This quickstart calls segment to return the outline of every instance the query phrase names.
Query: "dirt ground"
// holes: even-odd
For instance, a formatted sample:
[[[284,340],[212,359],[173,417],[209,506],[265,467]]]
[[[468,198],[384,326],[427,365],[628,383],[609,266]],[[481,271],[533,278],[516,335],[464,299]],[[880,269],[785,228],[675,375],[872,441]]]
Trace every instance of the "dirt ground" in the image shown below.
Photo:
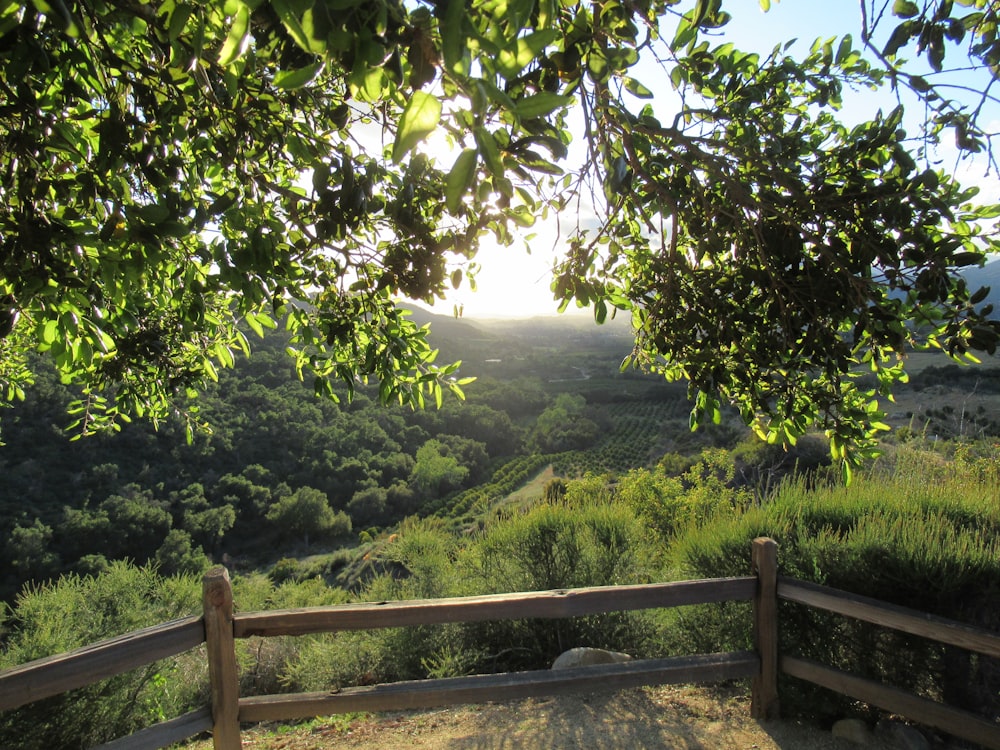
[[[564,750],[579,748],[590,750],[665,748],[673,750],[857,750],[858,745],[832,737],[828,731],[791,721],[757,722],[750,719],[748,691],[744,685],[729,687],[666,686],[567,697],[537,698],[503,703],[463,706],[434,710],[324,719],[293,727],[264,726],[243,731],[243,748],[258,750],[412,750],[422,748],[448,750]],[[210,743],[198,743],[197,750],[210,747]]]

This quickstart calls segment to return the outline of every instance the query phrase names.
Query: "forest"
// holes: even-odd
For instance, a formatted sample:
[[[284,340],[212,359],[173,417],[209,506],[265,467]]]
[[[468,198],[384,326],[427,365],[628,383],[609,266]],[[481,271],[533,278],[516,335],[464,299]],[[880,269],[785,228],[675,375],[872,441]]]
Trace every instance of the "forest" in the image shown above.
[[[617,375],[619,363],[628,350],[628,329],[617,325],[590,335],[585,325],[546,324],[572,335],[550,337],[567,343],[557,349],[531,324],[485,327],[432,315],[443,348],[467,361],[462,374],[478,378],[466,401],[448,397],[440,409],[385,408],[364,388],[338,402],[320,398],[297,378],[284,353],[286,338],[272,332],[252,358],[221,372],[218,386],[200,401],[200,417],[209,427],[188,444],[182,424],[129,424],[122,432],[73,440],[64,410],[74,395],[51,374],[5,417],[4,445],[0,447],[4,590],[7,600],[27,581],[42,581],[65,572],[97,573],[114,559],[155,560],[165,574],[201,570],[210,557],[266,565],[254,550],[306,550],[338,540],[350,547],[360,533],[376,533],[411,515],[441,512],[506,474],[511,489],[556,456],[582,464],[574,453],[596,448],[595,467],[621,468],[644,464],[673,441],[691,441],[680,425],[688,412],[684,389],[639,376]]]

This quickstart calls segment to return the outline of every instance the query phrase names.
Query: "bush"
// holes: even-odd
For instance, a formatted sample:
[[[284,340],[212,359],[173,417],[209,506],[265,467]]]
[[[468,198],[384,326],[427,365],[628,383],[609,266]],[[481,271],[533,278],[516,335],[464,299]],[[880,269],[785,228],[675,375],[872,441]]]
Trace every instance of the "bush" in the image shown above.
[[[783,487],[773,501],[740,517],[724,518],[681,534],[674,549],[675,561],[683,577],[712,577],[747,574],[751,539],[766,535],[779,541],[779,572],[993,630],[1000,629],[1000,511],[995,502],[1000,486],[953,476],[932,483],[910,474],[889,479],[873,475],[847,488],[806,491],[803,482]],[[785,603],[781,605],[781,650],[995,717],[999,712],[1000,669],[995,659],[973,659],[955,650],[850,619]],[[784,686],[783,701],[791,710],[821,718],[826,710],[845,712],[850,706],[846,698],[838,703],[797,681]],[[696,634],[720,637],[722,648],[745,647],[746,634],[734,631],[730,618],[702,609]]]
[[[741,512],[750,504],[751,496],[745,488],[733,489],[734,469],[728,452],[721,449],[704,449],[681,476],[673,476],[668,465],[662,464],[653,470],[643,469],[633,470],[620,479],[617,489],[617,497],[632,509],[652,529],[668,539],[683,529],[712,522],[715,518],[732,516]]]
[[[799,438],[795,446],[785,447],[779,444],[769,444],[755,437],[747,438],[733,450],[732,455],[735,470],[733,483],[750,489],[758,502],[772,495],[785,478],[806,476],[814,483],[830,483],[831,479],[840,474],[832,469],[829,442],[823,435],[807,435]]]
[[[591,504],[541,504],[526,512],[488,527],[456,560],[470,593],[497,593],[648,582],[652,577],[653,547],[641,523],[628,508],[612,504],[604,494],[604,501],[596,500]],[[643,613],[611,613],[603,615],[562,620],[523,620],[470,624],[463,633],[468,649],[492,655],[480,668],[504,670],[547,667],[558,654],[571,647],[588,646],[645,654],[651,647],[649,621]],[[572,482],[566,497],[574,495]]]
[[[151,566],[138,567],[123,561],[111,562],[103,573],[93,576],[67,575],[56,582],[23,590],[0,626],[6,634],[0,669],[59,653],[140,628],[200,612],[200,584],[194,577],[160,578]],[[47,750],[58,747],[90,747],[134,732],[143,727],[204,704],[205,660],[180,655],[72,692],[33,703],[19,709],[0,714],[0,747]]]
[[[414,599],[640,582],[651,579],[652,547],[644,529],[629,509],[611,504],[607,492],[578,494],[575,503],[543,504],[493,523],[463,547],[440,520],[405,521],[396,537],[377,554],[383,573],[370,582],[362,596],[369,600]],[[323,690],[338,686],[420,678],[547,667],[562,650],[581,645],[609,648],[642,655],[652,650],[650,618],[638,613],[616,613],[561,620],[524,620],[401,628],[320,636],[307,640],[287,671],[286,686],[296,690]]]
[[[284,687],[295,690],[322,690],[344,685],[358,685],[428,676],[423,662],[454,641],[458,626],[412,627],[320,635],[305,640],[296,656],[289,664],[284,679]],[[384,572],[371,580],[361,595],[363,599],[376,601],[454,596],[463,587],[453,564],[458,541],[445,530],[442,521],[407,519],[393,540],[384,546],[378,556],[377,565]]]
[[[300,580],[303,570],[302,564],[295,558],[283,557],[277,561],[268,573],[268,577],[274,584],[278,585],[288,581],[295,581]]]
[[[287,691],[292,683],[288,672],[301,661],[301,653],[308,651],[310,638],[288,637],[252,638],[236,641],[240,678],[240,693],[245,696],[271,694]],[[267,576],[256,574],[233,579],[234,603],[240,611],[252,611],[325,606],[347,602],[347,594],[342,590],[328,587],[319,577],[299,581],[287,580],[275,586]],[[282,566],[282,560],[275,567]]]
[[[125,561],[108,562],[106,570],[95,576],[68,575],[51,584],[24,590],[9,610],[0,610],[0,631],[4,636],[0,669],[71,650],[141,628],[201,612],[201,582],[197,576],[160,577],[153,566],[137,567]],[[210,696],[204,650],[198,649],[80,689],[0,714],[0,747],[46,750],[53,748],[91,747],[135,732],[144,727],[207,705]],[[296,662],[304,644],[301,638],[243,638],[236,643],[241,695],[278,693],[289,685],[288,664]],[[238,611],[308,607],[343,603],[347,598],[345,591],[330,588],[319,578],[275,585],[264,575],[233,578],[234,600]]]

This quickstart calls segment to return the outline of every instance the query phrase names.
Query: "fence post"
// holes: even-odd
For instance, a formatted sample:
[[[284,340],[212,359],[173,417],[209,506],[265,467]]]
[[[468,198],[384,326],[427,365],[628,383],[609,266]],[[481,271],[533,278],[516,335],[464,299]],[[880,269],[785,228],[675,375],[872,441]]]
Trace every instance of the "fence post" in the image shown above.
[[[778,718],[780,710],[777,686],[778,660],[778,626],[776,589],[777,567],[777,543],[770,538],[756,538],[752,545],[752,574],[757,577],[757,588],[753,602],[754,631],[754,646],[761,660],[760,673],[752,680],[751,714],[754,719],[763,720]]]
[[[213,723],[213,738],[215,750],[240,750],[242,746],[238,716],[239,687],[233,630],[233,595],[228,571],[222,566],[210,569],[203,578],[203,604]]]

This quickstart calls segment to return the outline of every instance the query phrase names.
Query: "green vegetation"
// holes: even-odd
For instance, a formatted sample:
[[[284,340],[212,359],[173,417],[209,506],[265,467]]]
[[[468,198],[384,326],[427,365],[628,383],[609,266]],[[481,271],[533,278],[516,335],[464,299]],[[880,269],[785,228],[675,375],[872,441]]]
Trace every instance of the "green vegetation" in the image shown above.
[[[612,583],[745,571],[748,539],[763,532],[779,539],[785,571],[996,628],[997,368],[958,371],[923,362],[906,387],[905,355],[936,346],[957,360],[995,351],[1000,332],[988,295],[962,274],[1000,248],[992,222],[1000,213],[939,168],[932,148],[944,137],[994,163],[991,140],[978,123],[1000,71],[996,5],[985,0],[894,2],[890,12],[859,18],[860,36],[818,40],[806,51],[741,52],[723,37],[731,17],[720,0],[583,3],[534,0],[494,3],[312,2],[0,2],[0,185],[0,390],[5,445],[0,446],[0,594],[4,600],[1,667],[197,609],[197,575],[213,560],[232,566],[241,608]],[[243,643],[241,688],[247,693],[544,665],[563,647],[585,643],[646,655],[747,641],[746,618],[727,607],[540,623],[523,621]],[[570,219],[552,286],[555,304],[589,306],[604,330],[575,351],[550,323],[505,330],[436,319],[441,339],[401,299],[433,301],[474,278],[480,243],[511,245],[533,224],[555,214]],[[95,743],[201,702],[205,679],[186,657],[0,717],[0,743],[46,747]],[[997,666],[830,619],[790,612],[789,646],[878,676],[922,680],[912,687],[997,715]],[[885,92],[888,85],[916,101],[847,127],[837,113],[852,90]],[[912,52],[940,73],[947,55],[983,88],[920,76],[902,57]],[[651,75],[673,87],[672,104],[654,98]],[[859,480],[840,488],[829,460]],[[534,480],[539,496],[511,495]],[[905,644],[914,662],[893,657]]]
[[[159,623],[196,612],[200,606],[200,585],[197,576],[164,578],[151,567],[137,568],[126,562],[114,562],[96,576],[65,575],[54,585],[31,587],[20,594],[1,624],[5,647],[0,655],[0,669],[83,646],[111,636]],[[34,703],[17,710],[0,713],[0,745],[40,750],[56,747],[90,747],[179,714],[207,698],[207,667],[203,659],[194,654],[156,663],[82,689]]]
[[[996,585],[1000,569],[1000,509],[996,502],[1000,488],[1000,451],[995,444],[976,457],[963,449],[952,461],[942,462],[939,455],[908,445],[893,452],[885,467],[877,466],[849,488],[835,487],[808,489],[802,480],[785,484],[770,501],[740,514],[723,514],[709,525],[687,527],[672,543],[673,562],[684,576],[702,577],[744,574],[747,544],[756,536],[766,535],[778,540],[780,572],[996,631],[1000,630],[1000,592]],[[879,680],[992,717],[997,714],[997,662],[855,621],[783,603],[781,649]],[[682,620],[689,647],[699,648],[732,634],[745,645],[746,632],[730,613],[705,609]],[[784,689],[784,702],[794,710],[827,719],[849,711],[848,699],[838,699],[790,680]]]
[[[359,600],[436,597],[747,574],[751,539],[765,534],[778,540],[780,572],[994,630],[1000,629],[1000,508],[1000,449],[994,444],[958,444],[950,456],[916,440],[893,448],[846,489],[805,472],[781,484],[773,495],[756,502],[749,486],[735,486],[734,452],[707,448],[678,475],[676,460],[613,477],[590,475],[568,480],[536,500],[491,511],[475,534],[463,533],[445,518],[409,519],[365,548],[371,571],[350,596]],[[293,639],[253,639],[240,643],[241,689],[246,694],[331,688],[385,681],[546,667],[565,648],[585,645],[656,656],[749,647],[749,605],[733,604],[544,621],[522,620],[319,635]],[[161,577],[152,570],[117,562],[95,576],[70,576],[20,593],[2,623],[5,647],[1,667],[199,609],[197,576]],[[969,658],[958,650],[782,603],[782,649],[995,717],[997,713],[995,660]],[[38,747],[98,741],[198,705],[206,688],[199,655],[193,653],[82,691],[5,714],[0,722],[0,744],[36,737]],[[323,580],[347,561],[322,555],[306,560],[282,559],[266,577],[256,573],[235,577],[236,603],[242,611],[343,602],[350,595]],[[781,689],[786,712],[822,719],[864,709],[789,680]]]
[[[181,420],[169,421],[155,431],[142,422],[128,425],[120,432],[68,443],[59,426],[73,393],[50,372],[40,371],[38,388],[7,414],[7,444],[0,447],[0,464],[6,481],[0,486],[1,596],[9,600],[26,581],[44,581],[65,572],[94,573],[113,560],[157,561],[165,572],[199,572],[211,559],[227,559],[235,570],[264,568],[289,555],[332,552],[357,546],[357,534],[377,533],[411,515],[435,515],[471,527],[549,463],[558,463],[562,476],[574,476],[588,469],[620,471],[657,462],[657,446],[701,445],[701,434],[691,435],[681,416],[688,408],[683,388],[660,385],[654,377],[619,374],[617,366],[630,344],[627,335],[598,337],[583,353],[545,341],[533,346],[518,335],[531,325],[510,331],[448,321],[455,328],[447,344],[469,362],[463,369],[480,377],[467,402],[447,402],[441,409],[424,411],[380,406],[373,391],[359,386],[353,400],[339,404],[320,398],[298,381],[282,355],[288,337],[278,332],[267,335],[255,357],[220,373],[219,384],[201,397],[201,410],[215,427],[188,445]],[[590,380],[547,382],[539,377],[541,349],[567,363],[585,363],[595,374]],[[532,441],[583,434],[587,434],[592,448],[552,454],[531,451]],[[491,354],[517,350],[524,359],[507,363],[503,382],[492,378]],[[360,571],[340,563],[331,582],[346,583]],[[569,406],[579,419],[562,430],[557,419]],[[640,414],[647,429],[633,429]],[[658,415],[672,417],[654,429]],[[613,449],[615,461],[603,459]]]

